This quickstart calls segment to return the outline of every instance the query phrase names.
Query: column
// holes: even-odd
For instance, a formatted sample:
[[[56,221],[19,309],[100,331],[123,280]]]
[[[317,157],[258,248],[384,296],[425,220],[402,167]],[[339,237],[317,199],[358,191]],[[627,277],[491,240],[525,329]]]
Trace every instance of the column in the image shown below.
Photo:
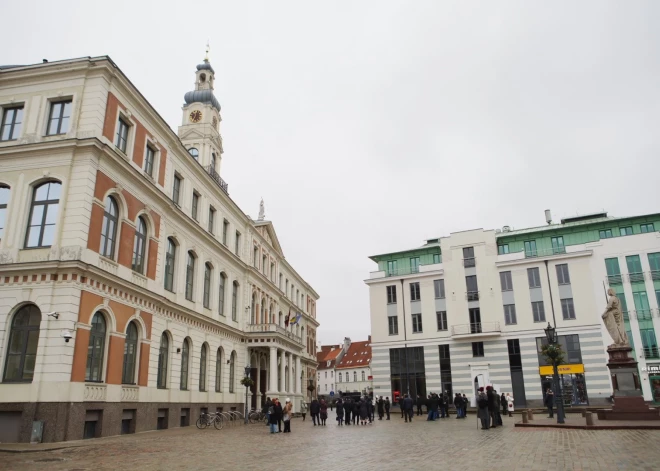
[[[282,388],[278,391],[281,393],[285,393],[286,391],[286,386],[285,381],[286,377],[285,370],[286,364],[286,360],[285,351],[281,349],[280,354],[280,373]]]
[[[278,376],[277,371],[277,347],[270,347],[270,356],[269,358],[270,362],[269,375],[270,381],[270,385],[269,390],[271,394],[278,392],[278,386],[277,380]]]
[[[302,390],[301,385],[302,378],[301,361],[300,356],[296,356],[295,359],[296,378],[295,380],[296,384],[295,393],[297,394],[301,394]]]
[[[255,383],[255,394],[257,398],[256,401],[256,407],[259,411],[261,408],[261,403],[260,380],[260,357],[258,353],[257,356],[256,374]]]

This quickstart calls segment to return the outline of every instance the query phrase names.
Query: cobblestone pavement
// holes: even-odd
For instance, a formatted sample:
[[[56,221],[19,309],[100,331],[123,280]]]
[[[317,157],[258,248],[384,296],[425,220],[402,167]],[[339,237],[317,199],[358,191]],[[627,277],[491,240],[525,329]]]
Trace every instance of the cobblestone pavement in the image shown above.
[[[198,430],[194,427],[182,428],[70,443],[66,449],[25,453],[0,453],[0,470],[115,470],[120,469],[143,470],[265,470],[269,469],[331,471],[354,469],[366,471],[457,469],[462,471],[477,470],[653,470],[660,469],[660,431],[642,431],[636,430],[606,431],[514,428],[512,423],[520,418],[506,418],[505,426],[485,431],[478,429],[475,415],[462,420],[453,418],[430,422],[416,418],[412,424],[405,424],[398,414],[389,421],[377,421],[371,426],[337,427],[336,422],[329,420],[327,427],[314,427],[310,421],[293,420],[291,434],[269,434],[267,427],[262,425],[236,426],[218,431],[214,429]]]

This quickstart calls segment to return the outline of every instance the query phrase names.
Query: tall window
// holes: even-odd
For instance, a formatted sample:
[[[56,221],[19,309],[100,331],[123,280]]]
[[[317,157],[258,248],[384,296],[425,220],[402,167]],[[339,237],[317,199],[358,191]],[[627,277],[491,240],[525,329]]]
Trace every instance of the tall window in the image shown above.
[[[386,286],[387,296],[387,302],[388,304],[392,304],[397,302],[396,289],[396,285]]]
[[[211,282],[212,268],[208,261],[205,265],[204,283],[203,290],[204,290],[203,295],[203,305],[206,309],[210,307],[210,292]]]
[[[607,238],[611,238],[613,235],[611,229],[606,229],[608,230],[600,230],[599,233],[599,237],[602,239]]]
[[[447,315],[446,311],[438,311],[436,312],[437,324],[437,330],[440,331],[444,331],[448,330]]]
[[[473,357],[483,357],[484,355],[484,346],[483,342],[474,342],[473,341],[472,346]]]
[[[434,286],[434,291],[436,300],[437,299],[441,299],[445,298],[445,286],[444,279],[433,280]]]
[[[420,299],[420,286],[419,282],[415,282],[417,283],[411,283],[410,285],[411,301],[419,301]]]
[[[398,317],[396,316],[388,316],[388,323],[389,335],[398,335]]]
[[[225,219],[223,221],[223,227],[222,240],[224,245],[226,246],[228,242],[229,221]]]
[[[540,275],[539,268],[528,268],[527,271],[528,276],[529,288],[540,288],[541,286]]]
[[[544,305],[543,301],[539,301],[537,302],[532,302],[532,304],[533,318],[534,322],[545,322],[545,316]]]
[[[212,234],[213,234],[214,228],[214,224],[215,214],[216,210],[211,206],[209,207],[208,226],[208,231]]]
[[[422,318],[421,314],[412,314],[412,329],[413,333],[421,333],[422,331]]]
[[[234,393],[235,384],[234,386],[235,378],[235,366],[236,352],[232,351],[230,358],[230,366],[229,364],[230,369],[229,374],[229,393]]]
[[[222,392],[222,365],[223,361],[222,348],[218,348],[216,356],[215,382],[215,392]]]
[[[173,188],[173,194],[172,198],[173,202],[177,205],[179,205],[180,199],[180,195],[182,178],[178,175],[176,174],[174,175]]]
[[[475,265],[475,260],[474,247],[464,247],[463,250],[463,257],[464,267],[474,267]]]
[[[20,107],[4,108],[2,121],[2,125],[0,128],[0,141],[7,141],[16,140],[20,134],[22,125],[23,111],[23,106]]]
[[[195,147],[188,149],[189,154],[196,160],[198,160],[199,154],[199,153],[198,149],[194,148]]]
[[[361,374],[361,381],[365,381],[365,371],[362,371]]]
[[[516,316],[515,305],[514,304],[510,304],[508,305],[504,305],[504,310],[505,324],[508,325],[516,324],[517,322]]]
[[[338,382],[341,383],[342,381],[342,374],[343,373],[339,372],[338,377]]]
[[[235,238],[235,253],[238,257],[240,254],[240,240],[241,236],[240,232],[236,231]]]
[[[51,104],[47,131],[47,135],[65,134],[69,129],[72,101],[68,100],[69,101],[52,102]]]
[[[182,347],[181,356],[181,365],[180,390],[188,390],[188,385],[189,359],[190,349],[189,340],[186,338],[183,343]]]
[[[498,245],[498,255],[501,255],[510,253],[509,250],[509,245],[507,244],[501,244],[503,245]]]
[[[34,305],[26,305],[19,309],[12,320],[11,329],[7,346],[7,355],[4,376],[4,382],[31,382],[33,379],[39,336],[41,317],[41,311]]]
[[[125,343],[123,362],[122,379],[122,384],[135,384],[135,375],[137,355],[138,337],[138,331],[135,322],[130,322],[127,329]]]
[[[561,305],[562,309],[563,319],[567,320],[570,319],[575,319],[576,317],[574,309],[573,299],[571,298],[561,299]]]
[[[225,314],[224,308],[225,302],[225,295],[226,275],[221,272],[220,275],[218,295],[218,307],[219,315],[224,316]]]
[[[441,258],[440,254],[433,254],[433,263],[436,264],[441,263]]]
[[[161,389],[165,389],[167,386],[167,373],[169,354],[169,339],[166,333],[164,331],[161,337],[159,351],[158,361],[157,380],[157,388]]]
[[[117,126],[117,132],[116,136],[115,145],[118,149],[125,153],[126,153],[129,125],[123,118],[119,118]]]
[[[560,254],[565,253],[565,248],[563,238],[563,236],[559,236],[557,237],[553,237],[551,238],[551,242],[553,254]]]
[[[26,237],[25,248],[49,247],[53,244],[55,237],[55,229],[57,220],[61,190],[61,183],[57,182],[46,182],[35,188],[30,212],[29,225]]]
[[[147,227],[144,219],[141,215],[137,221],[137,225],[135,234],[132,261],[132,270],[141,274],[144,274],[144,267],[146,246],[147,234]]]
[[[642,224],[640,225],[640,229],[641,233],[646,233],[653,232],[655,231],[653,223],[648,223],[646,224]]]
[[[398,273],[398,261],[396,260],[392,260],[387,262],[387,274],[388,276],[397,275]]]
[[[9,199],[10,193],[10,188],[8,187],[0,186],[0,241],[3,236],[3,232],[6,222],[6,216]]]
[[[530,241],[525,241],[524,244],[525,256],[528,257],[535,257],[539,254],[537,252],[536,241],[534,240]]]
[[[200,359],[199,382],[199,391],[206,391],[206,382],[207,360],[207,344],[203,344],[201,350]]]
[[[145,153],[145,165],[144,170],[146,174],[153,177],[153,170],[155,155],[155,150],[151,146],[147,145]]]
[[[467,298],[468,301],[476,301],[479,299],[479,295],[478,284],[476,275],[465,276],[466,280]]]
[[[102,382],[103,359],[104,355],[106,331],[106,324],[104,316],[98,312],[93,315],[91,326],[87,357],[85,381]]]
[[[411,258],[410,259],[410,267],[411,273],[419,273],[420,257],[413,257]]]
[[[355,370],[353,373],[353,381],[356,382],[357,382],[357,373]]]
[[[116,202],[111,196],[108,196],[105,201],[105,207],[102,225],[100,251],[102,256],[113,258],[114,254],[117,228],[118,214],[118,210]]]
[[[570,284],[570,278],[567,264],[558,264],[560,265],[556,265],[556,269],[558,281],[558,284],[562,285],[563,284]]]
[[[186,268],[186,279],[185,296],[187,300],[192,301],[194,293],[194,282],[195,260],[195,256],[193,252],[189,250],[188,254]]]
[[[620,235],[622,236],[633,235],[633,232],[632,227],[628,226],[629,227],[621,227],[620,230]]]
[[[164,280],[165,289],[173,292],[174,284],[174,276],[176,256],[176,245],[172,238],[168,238],[168,244],[166,254]]]
[[[502,291],[509,291],[513,290],[511,272],[509,271],[505,271],[507,272],[500,272],[500,276],[501,288]]]
[[[191,211],[192,217],[193,219],[198,220],[198,212],[199,200],[200,196],[197,192],[193,192],[192,203],[192,207]]]
[[[255,268],[258,268],[258,248],[256,245],[253,249],[253,264]]]
[[[232,292],[232,319],[233,321],[237,321],[237,310],[238,288],[238,284],[235,280],[233,283]]]

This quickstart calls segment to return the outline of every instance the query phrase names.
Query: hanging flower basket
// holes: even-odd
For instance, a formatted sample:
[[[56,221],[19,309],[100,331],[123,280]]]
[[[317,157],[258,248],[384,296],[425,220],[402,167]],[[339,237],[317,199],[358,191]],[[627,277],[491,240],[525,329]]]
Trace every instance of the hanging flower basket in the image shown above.
[[[565,355],[563,350],[560,344],[547,344],[542,346],[541,353],[546,359],[550,363],[555,363],[558,365],[564,363],[565,359]]]
[[[307,390],[311,392],[315,390],[316,389],[314,385],[308,385]]]
[[[243,377],[240,382],[244,387],[251,387],[255,384],[253,380],[249,377]]]

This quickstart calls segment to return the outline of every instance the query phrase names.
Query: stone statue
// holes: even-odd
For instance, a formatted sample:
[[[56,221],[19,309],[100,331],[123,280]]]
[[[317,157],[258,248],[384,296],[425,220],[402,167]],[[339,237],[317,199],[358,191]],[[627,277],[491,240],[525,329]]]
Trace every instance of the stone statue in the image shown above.
[[[614,291],[611,287],[607,292],[609,297],[606,309],[602,316],[604,324],[608,331],[614,342],[614,343],[607,348],[625,347],[630,345],[625,330],[620,300],[616,296]]]
[[[259,221],[263,221],[265,218],[265,208],[263,199],[262,197],[260,204],[260,206],[258,218]]]

